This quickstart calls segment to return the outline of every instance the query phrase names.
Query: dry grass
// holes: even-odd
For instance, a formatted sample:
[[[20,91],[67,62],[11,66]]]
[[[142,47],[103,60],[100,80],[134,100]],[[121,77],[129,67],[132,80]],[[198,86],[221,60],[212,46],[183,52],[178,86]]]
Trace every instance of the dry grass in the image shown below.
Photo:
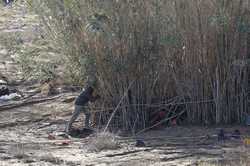
[[[149,117],[151,112],[161,109],[174,112],[176,105],[168,107],[164,105],[152,108],[147,106],[162,103],[172,103],[169,99],[176,97],[180,99],[177,103],[186,98],[190,101],[195,101],[184,106],[187,111],[189,123],[198,124],[220,124],[243,123],[245,114],[249,113],[248,104],[249,71],[248,60],[250,53],[250,39],[249,0],[234,1],[230,0],[211,1],[203,0],[156,0],[138,0],[134,1],[128,0],[121,1],[111,0],[101,2],[97,0],[89,1],[71,1],[65,0],[43,1],[36,1],[35,8],[41,16],[55,47],[65,55],[65,65],[73,80],[80,84],[87,80],[97,80],[103,103],[97,104],[104,110],[116,107],[129,85],[134,82],[128,94],[121,103],[113,122],[116,128],[132,131],[138,129],[146,128],[149,124]],[[106,113],[100,118],[106,124],[110,113]]]
[[[99,132],[101,133],[97,133],[92,139],[92,140],[87,147],[87,151],[90,152],[99,152],[105,150],[114,150],[120,148],[119,144],[114,134],[107,132]]]

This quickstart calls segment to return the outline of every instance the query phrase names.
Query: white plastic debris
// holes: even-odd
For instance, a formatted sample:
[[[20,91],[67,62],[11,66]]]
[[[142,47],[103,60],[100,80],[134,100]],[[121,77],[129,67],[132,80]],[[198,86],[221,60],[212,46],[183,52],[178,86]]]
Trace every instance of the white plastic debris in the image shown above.
[[[5,101],[19,99],[21,98],[21,95],[16,93],[10,93],[12,94],[2,96],[0,97],[0,101]]]
[[[0,85],[6,85],[8,83],[6,81],[2,80],[0,80]]]

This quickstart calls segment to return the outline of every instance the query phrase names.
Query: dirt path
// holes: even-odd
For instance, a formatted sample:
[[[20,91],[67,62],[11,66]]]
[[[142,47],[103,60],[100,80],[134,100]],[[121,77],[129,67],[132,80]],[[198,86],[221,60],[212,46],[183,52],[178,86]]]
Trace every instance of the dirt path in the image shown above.
[[[115,150],[108,150],[97,153],[92,153],[85,151],[94,137],[89,137],[84,139],[70,138],[65,137],[62,132],[73,108],[72,103],[64,103],[60,98],[55,100],[46,102],[39,104],[30,105],[0,112],[0,166],[7,166],[11,165],[22,166],[37,166],[71,165],[69,166],[81,165],[92,166],[97,165],[104,166],[109,165],[122,166],[153,165],[157,166],[164,165],[180,166],[187,165],[207,165],[207,161],[212,165],[249,165],[250,161],[250,148],[243,145],[242,141],[238,140],[228,140],[224,142],[218,142],[215,137],[206,137],[207,134],[211,136],[217,133],[217,128],[189,127],[173,127],[155,131],[144,133],[139,136],[145,142],[146,146],[140,148],[135,146],[135,139],[125,138],[118,138],[122,148]],[[7,8],[0,7],[0,34],[11,34],[17,32],[22,32],[22,42],[29,42],[32,38],[32,32],[36,30],[37,22],[33,20],[35,16],[29,14],[27,10],[21,6],[15,6]],[[7,50],[0,45],[0,71],[13,80],[18,80],[19,74],[16,65],[13,61],[13,57],[7,54]],[[249,128],[240,128],[246,134],[250,134]],[[227,128],[227,131],[233,131],[236,127],[231,128]]]

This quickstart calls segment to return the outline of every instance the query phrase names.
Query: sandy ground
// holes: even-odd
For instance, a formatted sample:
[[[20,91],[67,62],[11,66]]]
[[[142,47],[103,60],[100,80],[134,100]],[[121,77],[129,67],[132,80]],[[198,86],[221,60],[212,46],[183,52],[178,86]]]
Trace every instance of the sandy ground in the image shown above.
[[[29,105],[8,110],[0,110],[0,166],[40,166],[68,165],[73,166],[77,165],[90,166],[100,165],[101,166],[111,165],[118,166],[143,166],[152,165],[159,166],[164,165],[173,166],[194,165],[198,166],[213,165],[243,165],[248,166],[250,162],[250,147],[243,144],[242,140],[227,140],[220,143],[215,136],[219,127],[199,127],[189,126],[183,127],[179,126],[171,127],[167,127],[160,130],[154,130],[138,135],[136,139],[142,139],[145,143],[146,147],[135,147],[136,138],[122,137],[116,137],[121,148],[114,150],[104,150],[100,152],[88,152],[87,149],[95,137],[92,135],[86,138],[76,138],[68,137],[62,133],[66,123],[70,116],[73,109],[73,104],[62,102],[62,99],[66,96],[73,94],[66,92],[63,96],[55,100],[37,104]],[[32,15],[27,15],[27,11],[22,8],[4,8],[0,6],[2,11],[0,13],[0,33],[24,32],[26,34],[30,31],[30,27],[36,28],[37,24],[29,21]],[[0,71],[3,72],[12,79],[18,78],[18,72],[11,57],[7,56],[6,51],[1,45],[0,62],[6,62],[0,65]],[[237,126],[229,127],[224,126],[225,130],[230,133],[235,129],[239,129],[245,135],[250,135],[250,128]],[[24,91],[32,89],[31,87],[20,86],[19,89]],[[29,41],[31,38],[25,35],[24,41]],[[81,119],[77,126],[81,126]],[[33,89],[38,87],[36,85]]]
[[[250,160],[250,147],[245,146],[241,140],[227,140],[222,142],[218,142],[216,137],[212,137],[217,133],[218,128],[192,127],[169,127],[159,130],[153,130],[139,135],[138,138],[142,139],[146,145],[145,147],[135,147],[135,139],[126,137],[118,137],[117,140],[120,144],[120,148],[115,150],[106,150],[99,152],[89,152],[86,150],[94,137],[90,136],[86,138],[68,138],[60,135],[63,131],[66,123],[72,110],[72,104],[65,104],[59,100],[51,102],[23,107],[6,111],[1,111],[0,118],[1,121],[0,126],[1,135],[0,136],[0,165],[23,165],[27,166],[36,165],[118,165],[181,165],[202,165],[203,162],[209,162],[217,164],[231,162],[230,165],[234,165],[242,162],[242,165],[247,165]],[[240,129],[245,134],[249,133],[250,129],[246,127],[223,127],[229,133],[236,129]]]

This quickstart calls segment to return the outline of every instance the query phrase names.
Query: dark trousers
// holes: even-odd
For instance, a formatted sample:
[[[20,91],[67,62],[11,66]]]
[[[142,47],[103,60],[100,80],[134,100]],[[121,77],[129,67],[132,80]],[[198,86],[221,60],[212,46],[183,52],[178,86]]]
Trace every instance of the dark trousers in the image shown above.
[[[71,118],[66,127],[65,131],[68,132],[71,130],[72,126],[72,125],[82,112],[83,113],[85,114],[85,120],[84,127],[89,127],[91,113],[90,115],[89,111],[86,110],[85,106],[75,105],[75,109],[72,116],[71,117]]]

